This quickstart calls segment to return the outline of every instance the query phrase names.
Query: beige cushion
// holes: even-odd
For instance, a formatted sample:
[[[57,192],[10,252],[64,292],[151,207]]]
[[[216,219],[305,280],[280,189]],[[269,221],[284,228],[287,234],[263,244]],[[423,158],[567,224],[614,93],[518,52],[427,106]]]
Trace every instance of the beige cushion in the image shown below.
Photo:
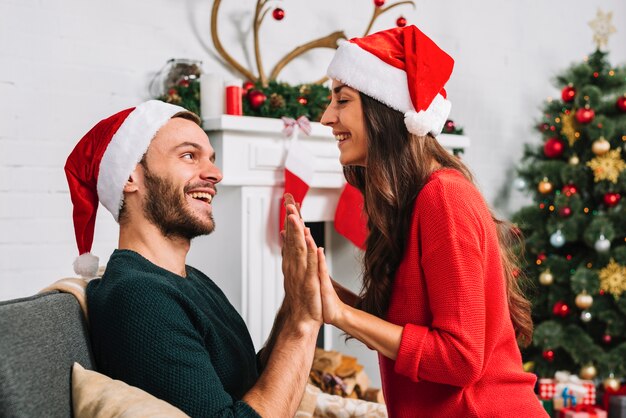
[[[72,374],[72,401],[75,418],[107,418],[111,417],[128,418],[190,418],[184,412],[164,401],[157,398],[138,388],[130,386],[121,381],[112,379],[95,371],[85,370],[79,363],[74,363]]]

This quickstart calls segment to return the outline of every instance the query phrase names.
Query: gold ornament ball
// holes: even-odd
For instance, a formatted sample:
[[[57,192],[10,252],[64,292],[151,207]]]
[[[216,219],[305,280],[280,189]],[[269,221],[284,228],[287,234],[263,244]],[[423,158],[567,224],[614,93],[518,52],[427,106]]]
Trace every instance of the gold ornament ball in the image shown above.
[[[603,385],[605,389],[610,389],[614,391],[618,391],[620,389],[621,385],[620,380],[611,375],[611,376],[606,379],[603,381]]]
[[[574,155],[569,158],[569,164],[572,165],[578,165],[580,161],[578,156],[576,155]]]
[[[594,365],[590,364],[581,368],[579,375],[581,379],[589,380],[593,380],[596,376],[597,375],[597,371]]]
[[[550,193],[553,189],[553,184],[546,180],[544,180],[540,182],[538,186],[538,191],[542,194],[546,194]]]
[[[540,274],[539,279],[540,284],[544,286],[548,286],[552,284],[554,280],[554,276],[550,271],[549,269],[544,271]]]
[[[584,291],[582,293],[578,294],[576,298],[575,299],[575,303],[578,308],[582,309],[586,309],[590,307],[592,305],[593,301],[593,297]]]
[[[595,155],[600,156],[606,154],[610,149],[610,144],[605,138],[601,137],[593,142],[592,147],[592,151]]]

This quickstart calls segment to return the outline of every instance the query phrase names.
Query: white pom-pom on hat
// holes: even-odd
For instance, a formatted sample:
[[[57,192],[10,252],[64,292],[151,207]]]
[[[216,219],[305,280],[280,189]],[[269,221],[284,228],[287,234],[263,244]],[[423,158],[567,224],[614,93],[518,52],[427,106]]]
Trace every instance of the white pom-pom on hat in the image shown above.
[[[84,253],[75,259],[73,265],[75,273],[85,278],[92,278],[96,276],[98,271],[99,263],[99,258],[91,253]]]

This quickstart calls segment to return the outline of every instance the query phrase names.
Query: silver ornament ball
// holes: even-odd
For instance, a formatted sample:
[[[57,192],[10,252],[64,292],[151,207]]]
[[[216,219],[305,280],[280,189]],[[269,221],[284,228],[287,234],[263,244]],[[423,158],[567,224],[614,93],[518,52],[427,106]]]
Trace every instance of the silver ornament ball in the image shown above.
[[[604,235],[600,235],[600,238],[595,242],[594,247],[598,253],[605,253],[609,251],[611,247],[611,243]]]
[[[592,317],[592,316],[591,312],[585,310],[581,312],[581,314],[580,318],[582,322],[587,323],[591,321]]]
[[[562,247],[565,243],[565,238],[561,231],[562,230],[558,230],[550,236],[550,242],[553,247],[558,248]]]
[[[524,191],[525,190],[527,185],[526,181],[522,178],[516,178],[513,182],[513,186],[516,190],[520,191]]]

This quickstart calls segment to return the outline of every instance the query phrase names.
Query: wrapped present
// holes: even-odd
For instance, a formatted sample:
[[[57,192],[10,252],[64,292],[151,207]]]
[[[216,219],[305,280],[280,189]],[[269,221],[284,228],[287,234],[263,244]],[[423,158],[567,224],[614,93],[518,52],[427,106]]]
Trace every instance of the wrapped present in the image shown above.
[[[591,405],[595,405],[596,401],[596,391],[595,384],[591,381],[581,379],[577,376],[565,371],[555,372],[555,379],[549,379],[543,378],[539,380],[539,395],[540,399],[551,399],[562,392],[566,387],[575,396],[579,404]]]
[[[563,408],[560,412],[560,418],[607,418],[607,413],[605,410],[589,405],[581,404],[576,406]]]
[[[602,405],[604,409],[609,410],[610,401],[613,397],[622,396],[626,396],[626,385],[622,385],[619,390],[614,390],[610,388],[605,388],[605,390],[602,399]]]
[[[609,418],[626,418],[626,396],[612,396],[609,403]]]

